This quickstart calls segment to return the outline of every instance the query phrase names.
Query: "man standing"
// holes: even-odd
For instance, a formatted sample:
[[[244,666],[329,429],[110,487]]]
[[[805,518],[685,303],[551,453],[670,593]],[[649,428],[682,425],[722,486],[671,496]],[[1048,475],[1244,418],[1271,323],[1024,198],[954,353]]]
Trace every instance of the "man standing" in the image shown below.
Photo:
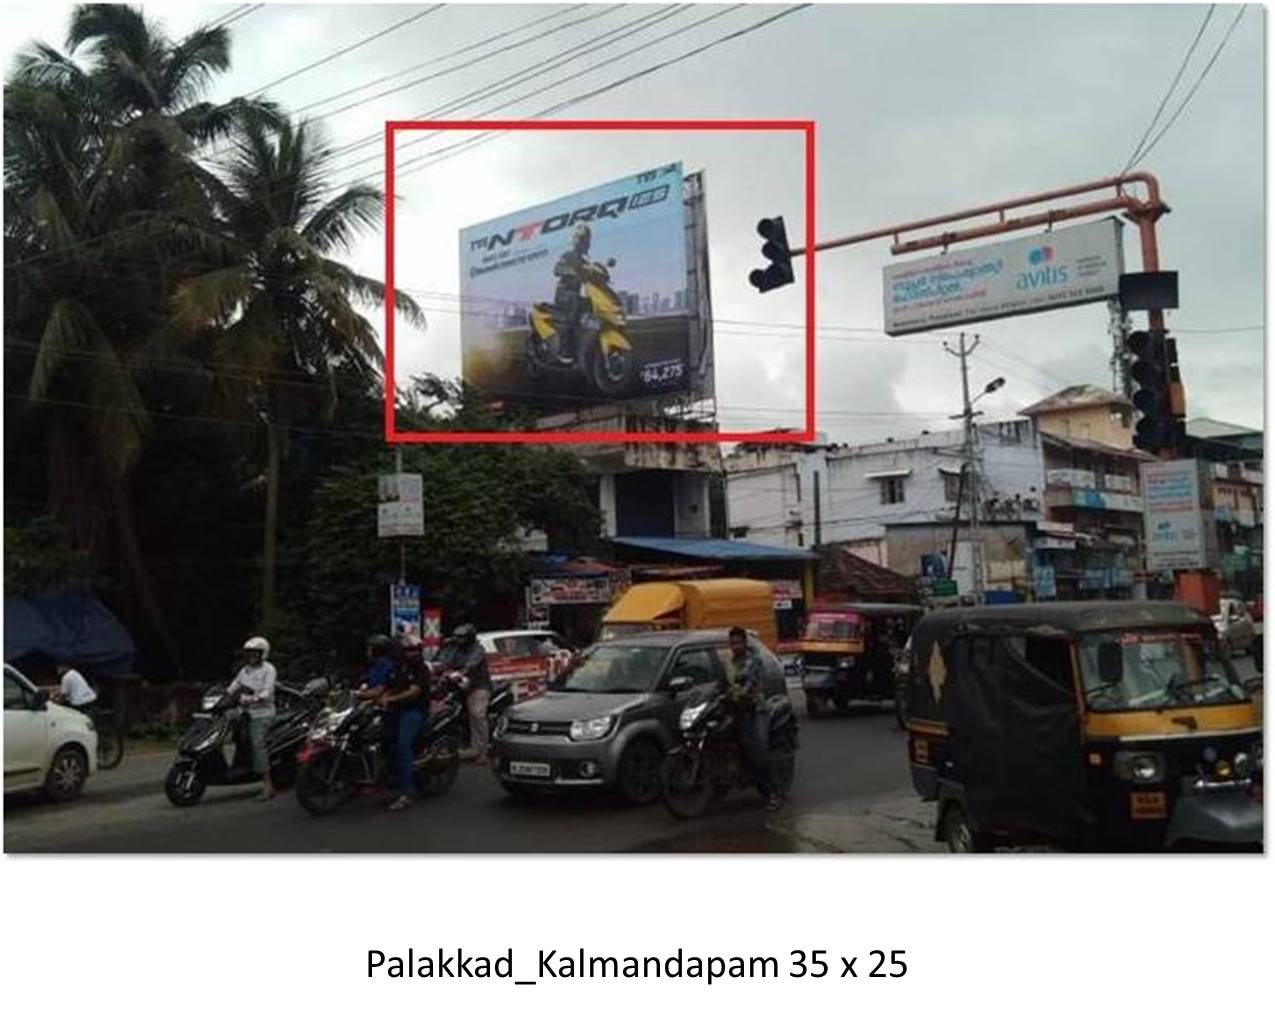
[[[727,690],[737,707],[735,727],[741,751],[770,812],[782,807],[783,799],[773,787],[773,774],[769,743],[769,716],[764,685],[764,663],[760,654],[749,642],[747,633],[742,627],[733,627],[729,634],[731,661],[727,675]]]
[[[456,629],[453,634],[455,645],[447,662],[448,667],[460,673],[468,679],[468,687],[466,703],[468,715],[470,736],[470,748],[463,755],[479,765],[486,765],[488,758],[488,720],[487,711],[491,694],[491,680],[485,650],[478,641],[476,628],[470,624],[464,624]]]
[[[63,663],[57,665],[57,672],[60,678],[59,689],[54,698],[56,702],[63,703],[77,709],[85,708],[96,701],[97,695],[83,675],[70,664]]]
[[[253,768],[263,779],[263,787],[258,799],[265,801],[274,797],[275,791],[272,781],[266,740],[267,732],[275,717],[275,689],[277,674],[274,666],[267,660],[270,646],[265,637],[255,636],[246,641],[243,646],[247,661],[235,676],[227,690],[227,694],[237,694],[238,702],[247,711],[249,740],[251,745]]]

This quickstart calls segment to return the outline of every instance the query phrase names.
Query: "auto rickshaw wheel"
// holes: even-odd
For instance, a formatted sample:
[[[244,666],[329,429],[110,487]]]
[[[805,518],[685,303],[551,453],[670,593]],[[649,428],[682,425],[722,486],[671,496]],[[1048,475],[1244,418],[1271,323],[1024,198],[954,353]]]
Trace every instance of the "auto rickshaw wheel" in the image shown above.
[[[989,850],[985,838],[974,831],[970,825],[965,810],[959,803],[952,802],[947,805],[942,814],[939,831],[939,838],[944,841],[950,853],[975,853]]]

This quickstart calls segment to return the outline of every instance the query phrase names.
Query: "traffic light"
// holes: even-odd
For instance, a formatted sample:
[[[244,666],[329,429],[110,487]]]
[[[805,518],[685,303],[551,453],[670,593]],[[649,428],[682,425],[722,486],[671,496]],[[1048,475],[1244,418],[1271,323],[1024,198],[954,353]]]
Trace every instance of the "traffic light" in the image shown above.
[[[771,218],[758,221],[757,231],[766,241],[762,247],[762,255],[771,262],[766,268],[753,270],[749,276],[750,283],[763,293],[793,282],[794,278],[791,253],[782,216]]]
[[[1162,331],[1134,331],[1126,338],[1126,347],[1134,359],[1130,372],[1138,388],[1133,396],[1133,405],[1142,414],[1135,427],[1134,446],[1151,453],[1176,447],[1184,426],[1175,416],[1180,409],[1180,382],[1178,378],[1176,346]]]

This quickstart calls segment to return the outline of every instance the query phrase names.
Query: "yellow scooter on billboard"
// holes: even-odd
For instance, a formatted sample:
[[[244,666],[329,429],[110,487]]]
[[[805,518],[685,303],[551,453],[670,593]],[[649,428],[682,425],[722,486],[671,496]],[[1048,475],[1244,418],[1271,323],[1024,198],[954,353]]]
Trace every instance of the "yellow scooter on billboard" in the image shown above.
[[[533,378],[570,374],[581,374],[593,393],[608,399],[620,398],[630,392],[636,373],[636,357],[626,332],[627,322],[621,300],[611,286],[609,269],[616,265],[613,257],[604,264],[586,259],[592,235],[586,226],[580,226],[574,235],[572,248],[559,259],[554,271],[558,284],[554,303],[537,302],[528,314],[530,331],[524,345],[528,370]]]

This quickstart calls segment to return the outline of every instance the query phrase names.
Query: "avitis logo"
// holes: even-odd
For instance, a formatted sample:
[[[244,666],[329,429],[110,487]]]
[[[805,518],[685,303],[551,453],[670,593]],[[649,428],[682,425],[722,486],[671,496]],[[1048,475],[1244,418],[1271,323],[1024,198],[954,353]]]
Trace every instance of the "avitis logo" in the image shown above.
[[[1069,279],[1068,267],[1062,266],[1051,266],[1054,256],[1053,246],[1043,245],[1029,249],[1027,256],[1027,269],[1018,273],[1015,277],[1015,288],[1019,290],[1034,290],[1067,283]]]

